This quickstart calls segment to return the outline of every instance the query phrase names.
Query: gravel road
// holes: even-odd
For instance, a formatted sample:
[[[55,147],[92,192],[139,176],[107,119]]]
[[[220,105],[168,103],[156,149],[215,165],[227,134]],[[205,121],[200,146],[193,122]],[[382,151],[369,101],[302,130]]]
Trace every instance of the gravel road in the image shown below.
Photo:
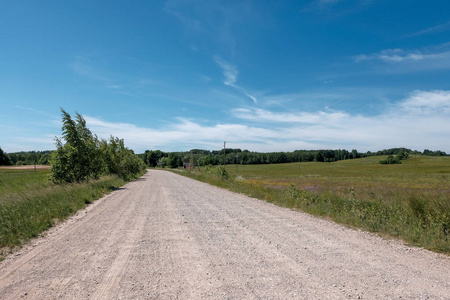
[[[99,200],[67,221],[51,229],[46,236],[35,241],[0,263],[0,299],[347,299],[404,298],[411,299],[450,299],[450,258],[361,231],[351,230],[331,222],[227,191],[168,172],[152,170],[141,178]]]

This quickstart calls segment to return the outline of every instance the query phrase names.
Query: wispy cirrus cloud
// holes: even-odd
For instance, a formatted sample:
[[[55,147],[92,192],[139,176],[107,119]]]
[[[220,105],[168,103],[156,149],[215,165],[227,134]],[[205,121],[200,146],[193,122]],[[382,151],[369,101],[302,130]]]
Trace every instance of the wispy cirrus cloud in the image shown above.
[[[353,57],[354,62],[359,63],[370,62],[374,63],[379,62],[377,71],[383,71],[383,69],[383,64],[389,67],[384,71],[392,73],[393,72],[400,72],[423,71],[445,69],[450,69],[450,51],[446,50],[443,51],[442,48],[447,48],[448,45],[444,45],[440,47],[432,50],[426,51],[415,50],[411,51],[407,51],[399,48],[383,50],[377,53],[367,54],[360,54]],[[395,69],[391,67],[395,65]]]
[[[231,86],[236,87],[235,83],[236,83],[239,72],[236,66],[230,64],[224,60],[217,56],[215,56],[214,59],[217,64],[222,68],[224,77],[225,77],[224,84],[227,85]]]
[[[112,88],[117,88],[117,85],[111,84],[115,81],[110,77],[101,72],[97,69],[93,67],[89,59],[81,56],[76,56],[75,61],[70,64],[71,69],[78,75],[86,78],[104,83],[112,86]]]
[[[254,103],[258,102],[256,97],[248,92],[247,90],[242,87],[237,85],[236,83],[237,81],[237,77],[239,73],[237,67],[229,63],[218,56],[215,56],[214,59],[215,61],[222,69],[224,77],[225,77],[224,82],[225,85],[230,86],[238,90],[253,101]]]
[[[99,63],[95,63],[93,60],[83,56],[77,56],[69,66],[73,72],[79,76],[88,80],[96,85],[100,86],[118,94],[133,97],[137,97],[141,96],[142,92],[149,88],[156,86],[163,85],[163,83],[159,80],[155,80],[148,77],[143,77],[131,76],[116,72],[112,72],[109,68],[102,68]]]
[[[442,32],[450,31],[450,21],[448,22],[434,26],[418,31],[407,36],[408,37],[420,36],[430,34]]]
[[[307,13],[312,13],[326,14],[331,17],[341,17],[346,15],[358,13],[364,8],[371,4],[374,0],[314,0],[305,5],[302,12]]]
[[[334,5],[338,3],[338,2],[342,2],[346,0],[318,0],[314,2],[316,5],[325,6]]]
[[[331,8],[340,2],[347,1],[345,0],[315,0],[305,5],[305,6],[303,10],[306,12],[307,11],[320,11]]]
[[[426,59],[434,59],[439,58],[443,54],[424,54],[419,51],[409,52],[409,53],[401,49],[387,49],[377,53],[367,55],[365,54],[361,54],[354,57],[355,62],[359,62],[377,60],[385,62],[397,62],[414,61],[418,61]],[[443,53],[445,56],[446,52]]]
[[[264,23],[268,20],[259,17],[258,5],[253,1],[244,0],[240,1],[216,1],[198,0],[194,1],[190,0],[166,0],[164,10],[178,19],[181,23],[186,33],[186,38],[191,48],[195,51],[198,49],[208,49],[212,44],[218,45],[230,55],[235,54],[236,48],[238,41],[239,31],[251,24],[259,22]],[[195,38],[199,36],[204,38],[200,41]]]

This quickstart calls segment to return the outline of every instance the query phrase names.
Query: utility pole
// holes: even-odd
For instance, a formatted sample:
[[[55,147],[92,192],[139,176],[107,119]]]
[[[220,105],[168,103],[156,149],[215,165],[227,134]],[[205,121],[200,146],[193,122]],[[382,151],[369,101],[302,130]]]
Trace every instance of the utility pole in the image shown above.
[[[224,140],[224,152],[223,165],[225,169],[226,154],[226,143]]]

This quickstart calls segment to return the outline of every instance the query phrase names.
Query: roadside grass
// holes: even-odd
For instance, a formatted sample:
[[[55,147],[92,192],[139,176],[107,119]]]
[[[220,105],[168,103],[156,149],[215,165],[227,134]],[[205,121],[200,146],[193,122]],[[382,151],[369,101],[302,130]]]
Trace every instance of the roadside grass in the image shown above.
[[[18,170],[0,170],[0,257],[12,248],[19,246],[51,227],[56,223],[65,219],[90,203],[126,183],[123,179],[116,176],[104,176],[98,180],[85,183],[58,185],[51,182],[50,177],[50,170],[37,170],[37,172]]]
[[[182,172],[184,175],[285,207],[301,210],[314,215],[328,218],[345,225],[401,239],[408,243],[426,248],[437,252],[450,253],[450,157],[435,157],[419,156],[408,159],[397,165],[379,165],[378,161],[385,158],[380,156],[330,163],[303,163],[260,165],[232,165],[225,167],[230,179],[223,179],[218,172],[205,167],[192,172]]]

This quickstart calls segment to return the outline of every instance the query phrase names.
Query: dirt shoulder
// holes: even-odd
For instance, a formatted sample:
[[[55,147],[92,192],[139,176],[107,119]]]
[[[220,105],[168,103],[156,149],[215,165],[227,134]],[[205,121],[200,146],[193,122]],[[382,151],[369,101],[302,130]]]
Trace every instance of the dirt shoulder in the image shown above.
[[[450,299],[450,261],[449,257],[381,238],[373,234],[349,229],[330,222],[227,191],[168,172],[152,170],[139,180],[132,182],[95,203],[66,222],[52,229],[46,237],[36,241],[0,263],[0,299],[180,299],[290,299],[309,298],[313,299],[376,298]]]
[[[36,169],[50,169],[50,166],[48,165],[22,165],[20,166],[0,166],[0,169],[15,170],[34,170],[36,166]]]

